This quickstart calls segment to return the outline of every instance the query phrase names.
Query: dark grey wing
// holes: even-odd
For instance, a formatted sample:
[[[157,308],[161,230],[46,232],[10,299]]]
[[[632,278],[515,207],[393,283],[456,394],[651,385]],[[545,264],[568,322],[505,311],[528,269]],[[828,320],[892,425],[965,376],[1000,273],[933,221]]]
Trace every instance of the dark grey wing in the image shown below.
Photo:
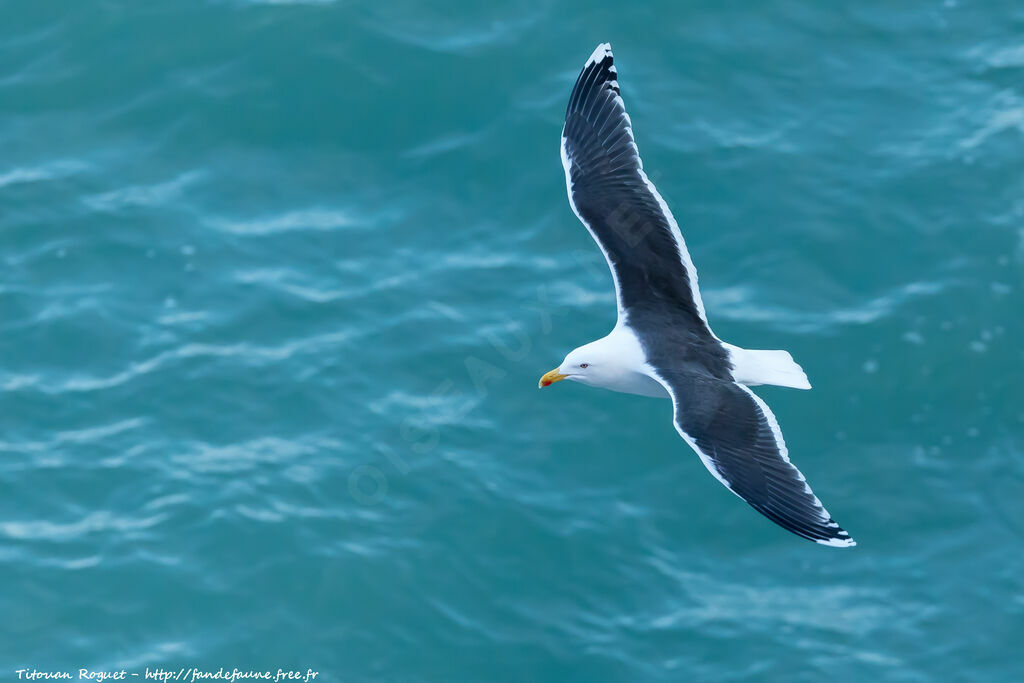
[[[697,453],[707,468],[720,482],[762,514],[784,528],[804,538],[826,545],[843,547],[855,545],[855,541],[833,519],[814,494],[801,473],[789,460],[788,452],[776,419],[765,403],[747,387],[734,383],[685,374],[659,373],[659,379],[672,396],[674,404],[674,423],[678,432]]]
[[[645,313],[654,313],[657,319],[692,328],[702,337],[711,337],[697,285],[697,275],[678,227],[667,206],[644,172],[620,93],[610,45],[602,43],[593,53],[577,79],[568,104],[562,139],[562,157],[570,203],[603,251],[615,280],[620,319],[625,312],[634,322]]]

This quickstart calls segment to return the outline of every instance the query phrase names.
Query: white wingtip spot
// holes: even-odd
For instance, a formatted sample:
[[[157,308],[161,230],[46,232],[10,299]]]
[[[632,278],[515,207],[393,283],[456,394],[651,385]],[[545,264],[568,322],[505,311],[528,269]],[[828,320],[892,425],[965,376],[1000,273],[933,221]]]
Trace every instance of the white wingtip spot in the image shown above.
[[[852,547],[857,545],[856,541],[852,538],[848,537],[846,538],[816,539],[815,542],[819,544],[834,547]]]
[[[586,64],[586,66],[601,61],[606,56],[611,56],[612,54],[610,43],[600,43],[591,55]]]

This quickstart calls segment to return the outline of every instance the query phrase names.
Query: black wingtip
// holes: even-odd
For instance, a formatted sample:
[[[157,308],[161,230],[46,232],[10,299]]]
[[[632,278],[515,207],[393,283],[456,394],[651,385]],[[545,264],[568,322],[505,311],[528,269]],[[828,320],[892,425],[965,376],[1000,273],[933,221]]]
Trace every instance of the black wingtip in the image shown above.
[[[566,112],[567,116],[575,111],[588,111],[604,89],[610,89],[617,95],[619,91],[613,54],[609,43],[601,43],[594,50],[581,70],[572,90]]]
[[[820,520],[807,517],[806,512],[801,506],[789,505],[779,505],[780,501],[770,504],[757,503],[747,500],[746,502],[757,511],[782,528],[800,537],[818,544],[833,547],[852,547],[857,545],[856,541],[829,516],[825,522]]]

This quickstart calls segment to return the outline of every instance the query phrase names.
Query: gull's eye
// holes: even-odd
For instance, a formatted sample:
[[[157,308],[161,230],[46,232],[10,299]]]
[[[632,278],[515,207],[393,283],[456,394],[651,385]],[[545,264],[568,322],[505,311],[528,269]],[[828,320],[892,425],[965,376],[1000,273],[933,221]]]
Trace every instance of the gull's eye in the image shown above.
[[[588,366],[589,368],[589,363],[582,363],[578,366],[582,369],[586,369]]]

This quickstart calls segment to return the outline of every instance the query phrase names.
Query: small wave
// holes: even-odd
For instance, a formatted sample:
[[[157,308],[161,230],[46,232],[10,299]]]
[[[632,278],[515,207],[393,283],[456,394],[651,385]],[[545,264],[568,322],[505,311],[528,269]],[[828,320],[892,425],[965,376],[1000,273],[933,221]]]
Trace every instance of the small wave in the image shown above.
[[[312,455],[319,447],[318,443],[305,440],[299,441],[269,436],[252,439],[248,441],[225,445],[213,445],[202,442],[196,442],[183,454],[172,456],[173,463],[184,466],[195,472],[234,472],[248,470],[261,463],[289,463],[301,457]]]
[[[654,611],[637,624],[643,630],[658,631],[725,619],[751,624],[760,622],[778,629],[780,625],[790,628],[812,628],[844,634],[849,637],[862,637],[885,627],[894,620],[920,618],[935,610],[924,605],[905,605],[895,608],[890,596],[883,590],[845,585],[820,587],[770,586],[753,586],[746,582],[732,582],[719,575],[713,578],[701,573],[681,569],[666,560],[664,551],[656,551],[655,556],[646,561],[656,570],[677,583],[688,594],[691,604],[684,607],[674,606]],[[817,605],[815,610],[806,609],[807,605]],[[844,619],[836,620],[835,614],[842,614]]]
[[[988,106],[982,109],[991,113],[987,115],[981,126],[971,135],[960,142],[961,149],[974,149],[986,143],[990,138],[1008,131],[1014,131],[1024,135],[1024,100],[1016,96],[1004,93],[999,96]]]
[[[478,132],[476,133],[458,133],[442,136],[412,148],[405,153],[405,157],[417,159],[433,157],[474,145],[480,141],[483,134]]]
[[[128,383],[184,360],[200,358],[234,358],[250,365],[261,365],[288,359],[297,354],[335,346],[349,341],[352,333],[345,331],[337,331],[288,341],[276,346],[261,346],[242,342],[231,344],[213,344],[191,343],[178,348],[166,351],[146,360],[133,363],[126,369],[109,376],[75,376],[58,383],[48,383],[34,376],[18,375],[4,380],[4,386],[10,391],[36,390],[46,394],[83,393],[106,390]]]
[[[324,231],[353,226],[354,222],[350,215],[340,210],[320,208],[291,211],[266,217],[245,220],[229,219],[212,219],[208,221],[211,226],[229,233],[241,235],[269,235],[303,230]]]
[[[35,166],[19,167],[0,174],[0,189],[13,185],[65,178],[76,174],[88,168],[88,164],[72,160],[60,160]]]
[[[799,130],[803,122],[798,120],[784,122],[772,128],[766,129],[759,129],[741,121],[725,121],[713,122],[703,119],[698,119],[686,127],[696,129],[697,135],[690,132],[681,135],[669,125],[670,135],[657,135],[655,139],[659,146],[673,151],[690,153],[707,147],[709,140],[713,149],[763,149],[782,154],[794,154],[799,152],[799,145],[792,140],[790,133]]]
[[[969,56],[982,62],[988,67],[1000,69],[1005,68],[1015,68],[1024,67],[1024,45],[1015,45],[1013,46],[1003,47],[991,49],[986,47],[972,50]]]
[[[18,86],[32,86],[37,87],[44,83],[52,85],[60,81],[68,81],[80,72],[80,67],[76,65],[69,65],[62,59],[61,50],[53,50],[27,62],[21,68],[10,71],[0,78],[0,88],[10,88]]]
[[[147,421],[142,418],[131,418],[104,425],[76,430],[59,431],[54,438],[40,441],[0,441],[0,451],[27,453],[48,453],[66,445],[77,445],[107,441],[112,437],[136,429],[145,425]]]
[[[83,202],[93,210],[105,212],[115,212],[125,208],[138,207],[162,206],[180,197],[183,190],[197,181],[205,174],[200,171],[187,171],[168,181],[149,185],[139,185],[129,186],[83,198]]]
[[[822,312],[805,312],[767,305],[761,302],[744,287],[705,290],[705,299],[714,307],[718,315],[731,320],[770,322],[793,330],[810,331],[829,328],[838,325],[867,324],[890,316],[906,302],[919,297],[933,296],[945,290],[946,285],[939,282],[912,282],[904,285],[883,295],[869,300],[859,305]]]
[[[437,13],[432,16],[423,16],[423,5],[415,5],[417,11],[408,11],[404,8],[390,4],[383,4],[376,8],[376,15],[370,22],[373,31],[387,36],[399,42],[436,52],[461,54],[484,46],[516,44],[541,20],[542,14],[526,5],[519,7],[517,12],[508,17],[482,19],[474,24],[471,19],[455,24],[451,17]]]
[[[95,511],[76,521],[63,523],[41,520],[0,522],[0,535],[19,540],[36,540],[55,541],[78,540],[84,535],[107,532],[126,533],[148,529],[167,519],[167,514],[158,514],[140,518],[128,518],[115,515],[108,511]]]
[[[247,270],[236,273],[234,278],[237,282],[258,285],[293,296],[307,302],[319,304],[328,303],[344,299],[351,293],[347,290],[337,289],[327,289],[311,285],[296,284],[290,280],[298,276],[289,269],[265,268],[261,269]]]

